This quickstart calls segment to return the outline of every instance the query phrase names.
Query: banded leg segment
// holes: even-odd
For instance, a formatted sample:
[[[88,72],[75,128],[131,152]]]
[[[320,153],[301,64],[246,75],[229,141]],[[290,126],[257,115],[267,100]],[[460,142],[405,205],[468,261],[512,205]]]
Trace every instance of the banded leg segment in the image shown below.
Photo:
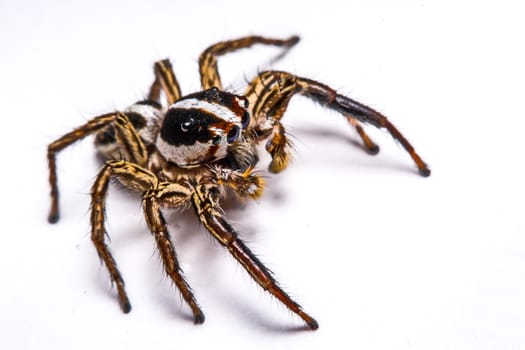
[[[150,188],[155,188],[158,183],[157,178],[150,172],[132,163],[125,161],[108,161],[99,173],[95,182],[92,187],[91,220],[91,238],[99,256],[108,270],[110,275],[111,281],[116,284],[120,307],[124,313],[128,313],[131,309],[131,305],[124,287],[124,282],[116,263],[105,241],[107,234],[104,223],[105,219],[105,199],[110,179],[115,176],[126,186],[137,191],[145,191]]]
[[[168,106],[172,104],[176,101],[181,98],[181,90],[178,82],[173,71],[171,63],[168,59],[165,59],[154,63],[154,67],[155,79],[150,89],[148,96],[148,100],[155,101],[160,103],[160,94],[162,90],[166,95]]]
[[[112,177],[116,177],[122,184],[131,189],[140,192],[146,192],[143,201],[146,221],[155,238],[166,272],[178,288],[184,299],[189,305],[192,310],[195,324],[204,322],[204,316],[183,276],[174,248],[169,236],[165,221],[160,211],[160,207],[174,207],[182,205],[188,201],[191,196],[191,191],[185,187],[174,183],[159,183],[157,177],[147,170],[133,163],[125,161],[108,161],[100,172],[92,188],[91,224],[92,228],[92,240],[99,255],[109,272],[111,280],[116,284],[121,309],[126,313],[131,310],[131,305],[124,288],[124,283],[115,261],[105,241],[107,234],[104,223],[105,201],[109,182]]]
[[[234,230],[223,217],[217,205],[215,200],[211,198],[210,192],[199,186],[194,192],[193,197],[193,204],[199,218],[208,231],[218,240],[220,244],[227,248],[230,253],[246,270],[259,285],[275,297],[293,312],[303,319],[308,326],[314,330],[318,328],[318,324],[316,320],[306,313],[279,285],[270,272],[242,241]]]
[[[201,85],[203,89],[208,89],[212,87],[216,87],[222,90],[222,85],[217,65],[217,57],[241,49],[250,47],[256,44],[261,44],[289,48],[295,45],[300,40],[296,35],[284,40],[280,39],[267,38],[259,36],[249,36],[234,40],[220,42],[208,48],[200,55],[199,62],[199,68],[201,79]]]
[[[205,319],[204,315],[195,298],[190,287],[184,278],[182,270],[178,262],[174,247],[170,239],[165,221],[160,210],[161,207],[174,207],[184,205],[191,197],[191,191],[185,187],[177,184],[161,183],[157,189],[151,190],[146,193],[143,200],[144,211],[147,223],[154,236],[166,272],[175,284],[181,293],[183,298],[188,304],[192,311],[195,325],[203,323]]]
[[[250,103],[252,115],[257,121],[257,125],[267,124],[266,119],[270,119],[273,125],[278,124],[292,96],[300,94],[342,114],[354,125],[361,136],[366,147],[372,152],[374,151],[374,144],[356,121],[366,124],[370,124],[378,128],[386,129],[394,139],[398,141],[409,154],[418,167],[419,173],[423,176],[430,176],[430,170],[417,153],[413,147],[395,126],[384,116],[375,110],[345,96],[339,94],[331,88],[323,84],[313,80],[278,71],[267,71],[260,74],[248,87],[246,95]],[[255,130],[264,135],[264,130],[260,131]]]
[[[126,116],[125,114],[119,112],[116,117],[112,126],[115,130],[115,136],[120,149],[122,158],[128,161],[143,167],[146,166],[148,155],[147,149],[138,133],[131,122]]]
[[[49,171],[49,176],[51,203],[50,211],[48,217],[49,223],[56,223],[59,218],[59,194],[57,182],[56,161],[56,154],[72,144],[106,128],[111,127],[115,129],[115,135],[123,147],[123,157],[139,164],[145,164],[147,157],[147,151],[142,141],[125,115],[119,112],[114,112],[95,117],[83,125],[66,134],[52,143],[48,146],[47,155]]]

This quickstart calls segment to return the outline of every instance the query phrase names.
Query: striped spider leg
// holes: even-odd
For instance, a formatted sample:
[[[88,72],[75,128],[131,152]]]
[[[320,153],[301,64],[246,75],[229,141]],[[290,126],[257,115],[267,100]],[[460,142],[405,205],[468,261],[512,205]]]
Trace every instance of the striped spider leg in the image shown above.
[[[377,153],[378,149],[374,142],[364,132],[359,122],[386,129],[396,141],[400,143],[414,161],[420,174],[425,177],[430,175],[430,170],[426,164],[416,152],[414,148],[395,126],[382,114],[358,102],[338,93],[328,86],[316,81],[280,71],[266,71],[259,74],[250,84],[246,92],[246,96],[250,102],[251,115],[256,122],[254,127],[257,134],[269,137],[266,148],[273,158],[268,170],[278,173],[287,167],[291,152],[285,130],[280,121],[285,112],[291,98],[297,94],[302,95],[328,108],[343,114],[356,129],[361,136],[366,148],[372,153]]]
[[[90,120],[85,124],[64,135],[49,145],[47,153],[49,172],[49,181],[51,189],[51,206],[48,218],[49,223],[56,223],[59,219],[59,194],[57,182],[56,157],[59,152],[76,142],[90,135],[98,133],[98,140],[102,140],[109,138],[114,142],[117,140],[124,146],[119,150],[123,156],[136,163],[144,165],[147,160],[147,153],[145,147],[132,123],[126,114],[117,111],[110,113],[98,116]]]
[[[99,173],[95,182],[92,187],[91,221],[92,231],[92,239],[99,255],[109,271],[111,279],[116,285],[121,309],[127,314],[132,308],[124,288],[124,282],[113,258],[105,242],[107,234],[104,224],[105,200],[110,179],[115,176],[123,185],[133,190],[143,193],[143,209],[147,224],[155,239],[166,273],[173,281],[192,310],[195,324],[202,324],[205,318],[189,286],[184,278],[160,208],[165,207],[173,208],[185,205],[191,197],[191,189],[178,183],[160,182],[156,176],[146,169],[132,162],[120,160],[122,161],[107,161]]]
[[[292,299],[279,285],[271,273],[265,266],[251,251],[241,239],[238,234],[225,219],[220,208],[214,198],[213,193],[208,186],[200,186],[193,192],[192,201],[197,214],[200,220],[206,228],[218,241],[222,245],[227,248],[231,254],[247,271],[256,282],[265,290],[275,297],[293,312],[303,319],[308,326],[313,330],[318,328],[318,322],[303,310],[301,306]]]

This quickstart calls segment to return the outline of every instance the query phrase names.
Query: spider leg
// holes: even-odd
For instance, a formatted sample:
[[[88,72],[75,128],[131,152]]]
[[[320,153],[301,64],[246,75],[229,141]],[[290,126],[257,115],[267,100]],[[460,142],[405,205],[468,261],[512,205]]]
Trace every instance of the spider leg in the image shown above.
[[[191,196],[191,191],[187,188],[181,185],[174,183],[162,183],[155,189],[150,190],[144,195],[143,204],[146,220],[149,227],[154,236],[167,274],[173,281],[192,310],[195,324],[200,324],[204,322],[205,317],[194,296],[188,284],[183,277],[182,270],[177,260],[176,254],[167,229],[166,223],[160,210],[161,207],[173,207],[180,206],[186,203]]]
[[[116,285],[117,289],[120,307],[124,313],[128,313],[131,309],[131,305],[124,287],[124,282],[116,263],[105,241],[105,238],[107,234],[104,223],[105,219],[105,199],[111,177],[115,176],[124,184],[128,187],[140,191],[144,191],[150,188],[155,188],[158,182],[157,178],[150,172],[132,163],[124,161],[108,161],[99,173],[92,187],[91,220],[91,227],[92,229],[91,238],[99,256],[108,269],[111,280]]]
[[[143,204],[146,221],[154,236],[166,273],[173,281],[192,310],[195,324],[204,323],[204,315],[183,275],[163,217],[160,211],[161,206],[172,207],[183,205],[191,196],[191,191],[184,186],[174,183],[159,183],[157,177],[147,170],[133,163],[125,161],[108,161],[100,172],[92,188],[91,222],[92,228],[92,240],[100,257],[108,269],[111,279],[116,285],[121,308],[126,314],[132,309],[124,287],[124,282],[113,257],[105,241],[107,233],[104,225],[105,199],[110,179],[115,177],[126,186],[136,191],[144,192]]]
[[[155,79],[153,83],[150,88],[148,96],[148,100],[160,102],[160,94],[162,90],[165,93],[168,105],[171,105],[181,97],[181,92],[179,84],[177,80],[173,71],[171,63],[168,59],[165,59],[160,61],[155,62],[154,67]]]
[[[65,148],[76,142],[86,137],[109,127],[113,127],[115,131],[115,135],[124,152],[127,159],[138,164],[145,164],[147,157],[147,152],[145,146],[128,119],[125,115],[119,112],[113,112],[96,117],[92,119],[85,124],[64,135],[52,143],[48,145],[47,155],[49,171],[49,181],[51,189],[51,205],[48,220],[51,223],[56,223],[59,218],[59,195],[57,182],[56,161],[56,155]]]
[[[378,145],[371,139],[365,131],[361,124],[354,118],[348,115],[346,117],[348,121],[355,129],[358,134],[361,138],[368,154],[374,155],[378,153],[380,149]]]
[[[201,84],[203,89],[208,89],[212,87],[222,88],[220,76],[218,72],[217,61],[217,57],[243,48],[247,48],[257,44],[271,45],[280,47],[289,48],[296,44],[300,40],[296,35],[284,40],[280,39],[267,38],[259,36],[249,36],[238,39],[220,42],[209,47],[199,56],[199,68],[201,79]]]
[[[263,264],[251,251],[238,236],[237,232],[230,226],[221,213],[216,201],[212,196],[210,189],[205,189],[204,186],[200,186],[194,191],[192,199],[195,210],[200,220],[206,228],[218,241],[222,245],[227,248],[230,253],[246,270],[259,285],[275,297],[293,312],[303,319],[310,328],[314,330],[318,328],[318,324],[316,320],[303,311],[302,307],[298,304],[284,291],[281,288],[270,272]]]
[[[383,115],[369,107],[338,93],[328,86],[316,81],[280,71],[266,71],[258,75],[247,88],[246,95],[250,103],[251,113],[256,122],[256,132],[260,135],[272,135],[267,148],[274,159],[284,159],[280,167],[275,168],[280,171],[284,169],[288,155],[285,148],[286,138],[284,134],[284,129],[280,126],[280,121],[286,109],[291,98],[296,94],[300,94],[342,114],[352,123],[356,121],[366,124],[370,124],[378,128],[385,128],[394,139],[398,141],[409,154],[415,163],[421,176],[430,176],[430,169],[416,152],[414,148],[395,126]],[[363,139],[365,145],[372,153],[375,149],[374,144],[359,124],[355,124],[356,129]]]

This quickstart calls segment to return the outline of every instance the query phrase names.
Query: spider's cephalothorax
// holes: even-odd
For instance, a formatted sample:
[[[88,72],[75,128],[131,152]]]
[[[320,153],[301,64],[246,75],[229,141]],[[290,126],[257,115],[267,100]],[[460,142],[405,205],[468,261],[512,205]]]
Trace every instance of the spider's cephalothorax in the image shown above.
[[[48,145],[49,178],[51,189],[51,208],[48,220],[53,223],[59,220],[59,210],[56,168],[56,154],[69,145],[89,135],[95,134],[95,143],[100,154],[107,160],[98,175],[92,187],[91,220],[91,238],[117,289],[120,306],[125,313],[132,309],[124,287],[124,282],[106,242],[105,215],[105,200],[110,179],[115,178],[127,187],[143,194],[143,205],[146,222],[154,237],[167,274],[175,284],[192,310],[195,323],[203,323],[204,315],[182,273],[161,209],[191,206],[206,230],[236,258],[257,283],[305,321],[312,330],[318,327],[317,322],[283,291],[270,272],[242,241],[237,233],[226,221],[220,203],[226,188],[230,188],[239,198],[258,198],[262,193],[264,182],[254,169],[258,161],[256,145],[263,141],[272,158],[268,169],[277,174],[289,165],[291,147],[281,120],[292,97],[300,94],[342,114],[359,134],[367,151],[373,155],[380,150],[364,131],[362,123],[385,129],[403,146],[415,163],[421,175],[428,176],[431,172],[408,141],[387,118],[378,112],[337,92],[322,83],[281,71],[266,71],[259,74],[249,84],[244,94],[240,96],[224,91],[217,70],[217,56],[256,44],[274,45],[288,49],[300,40],[295,36],[284,40],[250,36],[235,40],[220,42],[206,49],[200,56],[199,65],[203,91],[182,96],[169,60],[157,61],[154,66],[155,79],[145,100],[138,102],[124,110],[100,115]],[[167,107],[161,105],[161,94],[165,96]]]
[[[248,107],[246,99],[217,89],[214,87],[205,91],[189,95],[180,99],[170,106],[161,121],[160,131],[156,140],[157,149],[167,160],[181,167],[193,167],[224,158],[227,154],[229,147],[239,139],[242,129],[246,127],[249,121],[249,113],[246,108]]]

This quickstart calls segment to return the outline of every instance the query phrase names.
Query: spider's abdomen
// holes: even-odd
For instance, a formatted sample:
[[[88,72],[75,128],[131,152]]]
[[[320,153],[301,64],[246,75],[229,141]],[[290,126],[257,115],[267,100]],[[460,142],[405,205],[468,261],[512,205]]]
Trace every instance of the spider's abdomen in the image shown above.
[[[153,101],[146,100],[137,102],[120,113],[126,116],[139,136],[140,136],[145,145],[150,144],[154,142],[154,128],[161,114],[161,105]],[[102,157],[106,159],[126,159],[126,154],[121,149],[117,139],[115,130],[113,126],[109,125],[96,134],[95,139],[95,145],[97,150]]]

